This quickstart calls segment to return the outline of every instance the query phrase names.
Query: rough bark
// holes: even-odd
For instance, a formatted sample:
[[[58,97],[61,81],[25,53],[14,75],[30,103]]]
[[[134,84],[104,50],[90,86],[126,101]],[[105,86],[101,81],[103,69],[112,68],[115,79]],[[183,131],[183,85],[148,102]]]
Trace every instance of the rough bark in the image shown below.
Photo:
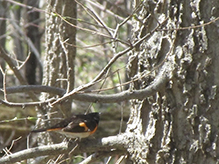
[[[70,24],[66,23],[63,19],[67,19],[68,22],[75,25],[76,23],[76,2],[69,0],[62,1],[48,0],[48,3],[46,19],[46,51],[45,64],[44,62],[45,68],[43,82],[45,84],[53,86],[57,86],[61,88],[68,89],[72,90],[74,85],[74,63],[76,51],[76,48],[65,43],[66,41],[71,44],[75,45],[76,28],[72,27]],[[55,15],[57,13],[64,17],[60,18],[59,16]],[[66,82],[69,81],[69,84]]]
[[[76,24],[76,5],[75,1],[67,0],[62,1],[54,0],[47,0],[48,7],[47,5],[46,24],[46,53],[44,61],[43,81],[43,85],[54,86],[68,90],[72,90],[74,85],[74,63],[76,52],[76,48],[65,43],[66,42],[75,45],[76,29],[69,24],[64,21],[65,18],[70,24]],[[48,107],[38,108],[37,112],[39,116],[45,116],[45,119],[49,119],[53,120],[52,117],[67,117],[71,112],[71,101],[69,100],[59,105],[52,107],[46,106]],[[45,144],[51,142],[50,137],[48,136],[40,136],[38,142],[40,144]],[[46,100],[54,96],[53,94],[42,94],[41,99]],[[52,137],[53,142],[60,142],[60,138],[57,138],[57,136]],[[49,123],[54,124],[54,121]],[[43,123],[39,120],[41,125]],[[62,16],[62,18],[58,16]],[[52,112],[56,112],[55,114]]]
[[[76,18],[76,5],[74,1],[68,0],[62,1],[48,0],[47,4],[48,3],[46,19],[46,54],[45,58],[44,63],[45,68],[44,69],[43,84],[45,85],[54,86],[68,90],[72,90],[74,85],[74,63],[76,51],[75,47],[69,45],[65,43],[66,41],[71,44],[75,45],[76,29],[62,19],[71,18],[66,20],[73,24],[77,24],[74,18]],[[70,103],[64,103],[62,109],[64,114],[70,114]],[[41,97],[45,100],[52,95],[45,94]],[[64,17],[62,18],[56,15],[56,13]]]
[[[151,38],[143,42],[130,54],[129,63],[129,77],[142,76],[141,80],[135,81],[130,88],[135,89],[145,88],[150,83],[164,67],[170,67],[172,74],[170,75],[171,79],[162,89],[153,96],[140,100],[136,100],[132,101],[131,115],[128,124],[127,132],[135,132],[137,140],[130,140],[130,146],[128,150],[131,158],[135,163],[189,163],[214,163],[218,162],[218,124],[218,91],[219,79],[217,65],[219,58],[218,54],[219,50],[219,42],[215,41],[219,39],[218,22],[214,22],[209,25],[198,28],[192,28],[181,30],[175,30],[159,31],[155,32]],[[170,29],[200,25],[211,21],[219,16],[219,2],[215,0],[205,1],[173,1],[143,1],[143,6],[138,10],[137,18],[133,22],[133,39],[138,40],[153,29],[158,23],[169,17],[166,27]],[[151,72],[148,76],[143,77],[141,74]],[[139,1],[135,1],[136,7]],[[172,49],[171,53],[167,52]]]

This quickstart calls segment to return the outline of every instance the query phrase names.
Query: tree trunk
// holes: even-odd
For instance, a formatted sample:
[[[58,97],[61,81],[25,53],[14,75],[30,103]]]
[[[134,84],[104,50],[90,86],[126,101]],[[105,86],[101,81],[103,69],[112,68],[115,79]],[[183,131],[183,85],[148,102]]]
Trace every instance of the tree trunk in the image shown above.
[[[41,52],[40,48],[41,44],[41,35],[39,29],[40,14],[39,11],[32,11],[32,9],[27,9],[27,23],[29,24],[27,28],[26,27],[27,33],[27,35],[30,39],[34,45],[36,49],[39,53]],[[36,84],[36,75],[37,63],[40,61],[37,61],[36,53],[35,55],[33,51],[33,50],[30,49],[29,59],[27,61],[25,65],[25,76],[27,80],[28,84],[32,85]],[[28,0],[30,1],[27,1],[27,5],[30,6],[38,8],[39,6],[39,1],[32,0]],[[41,77],[37,80],[41,83]],[[40,72],[39,74],[43,73],[40,70]],[[41,70],[43,69],[41,68],[38,69]],[[28,52],[29,54],[29,51]],[[39,65],[40,67],[40,64]]]
[[[74,85],[74,68],[76,52],[76,48],[68,44],[76,45],[75,39],[76,35],[76,29],[69,24],[76,24],[76,5],[75,1],[67,0],[61,1],[49,0],[47,1],[48,7],[47,5],[46,24],[46,53],[44,61],[43,85],[53,86],[66,89],[67,91],[73,89]],[[58,121],[51,118],[56,117],[67,117],[71,112],[71,100],[65,102],[58,106],[38,108],[38,116],[42,116],[49,120]],[[48,136],[43,136],[39,138],[38,144],[46,144],[51,141]],[[46,100],[54,96],[46,93],[41,96],[41,100]],[[56,136],[52,137],[53,142],[58,142],[61,140]],[[58,16],[61,14],[62,18]],[[52,121],[49,123],[54,124]],[[70,23],[66,23],[67,20]],[[41,126],[46,126],[45,124]],[[39,122],[42,124],[42,121]],[[46,138],[46,140],[42,140]]]
[[[133,22],[133,39],[138,40],[149,33],[169,16],[168,20],[164,26],[171,30],[158,30],[153,33],[150,39],[144,41],[130,54],[128,68],[130,78],[142,77],[131,85],[131,89],[138,89],[145,88],[155,80],[159,79],[167,68],[171,73],[167,75],[171,78],[162,89],[153,96],[140,100],[132,100],[131,114],[126,133],[135,133],[135,138],[130,139],[128,151],[132,160],[136,163],[191,163],[208,164],[218,162],[219,149],[217,147],[219,143],[218,136],[219,117],[218,102],[218,95],[219,76],[217,67],[219,60],[219,42],[217,41],[219,37],[218,25],[218,21],[206,26],[194,27],[196,25],[201,25],[219,17],[219,1],[215,0],[203,1],[157,1],[135,1],[135,7],[140,3],[145,4],[138,10],[137,17]],[[185,30],[179,28],[193,26]]]
[[[60,1],[48,0],[48,5],[47,10],[48,14],[46,16],[46,48],[45,67],[43,83],[47,85],[55,86],[60,87],[66,89],[72,90],[74,85],[74,63],[76,52],[76,48],[67,44],[65,42],[75,45],[76,28],[73,27],[69,24],[64,21],[65,18],[69,23],[76,25],[76,3],[70,0]],[[53,15],[57,13],[64,17],[63,18]],[[67,20],[65,17],[72,18]],[[69,84],[66,82],[69,81]]]

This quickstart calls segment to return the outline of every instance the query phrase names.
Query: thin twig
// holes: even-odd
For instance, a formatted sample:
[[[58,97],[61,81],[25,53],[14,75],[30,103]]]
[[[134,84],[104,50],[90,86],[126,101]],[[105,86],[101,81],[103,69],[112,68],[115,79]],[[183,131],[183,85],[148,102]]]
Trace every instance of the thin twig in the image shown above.
[[[115,38],[117,34],[119,29],[131,19],[135,13],[139,8],[143,2],[144,1],[141,1],[131,14],[120,23],[117,24],[113,37]]]
[[[101,21],[101,19],[98,15],[94,10],[91,10],[91,7],[93,9],[91,5],[89,8],[85,6],[81,3],[76,0],[77,3],[83,8],[84,8],[85,11],[98,23],[106,30],[109,35],[113,38],[111,31],[112,31],[114,30],[108,27],[107,26],[104,22],[102,19]]]
[[[3,78],[3,89],[4,93],[3,91],[4,99],[7,100],[7,93],[5,92],[6,90],[6,70],[5,72],[0,64],[0,68]]]
[[[107,9],[101,4],[96,1],[95,2],[90,0],[86,0],[86,2],[88,2],[101,10],[106,12],[107,13],[111,15],[115,18],[119,18],[118,19],[123,21],[124,19],[124,18],[116,14],[108,9]],[[128,24],[131,25],[132,25],[132,22],[131,21],[127,21]]]
[[[192,29],[199,28],[210,25],[211,24],[217,21],[218,19],[219,21],[219,17],[216,18],[210,21],[203,24],[198,25],[194,25],[186,27],[173,28],[163,29],[159,29],[159,31],[172,31],[177,30],[175,31],[184,30],[188,30]]]

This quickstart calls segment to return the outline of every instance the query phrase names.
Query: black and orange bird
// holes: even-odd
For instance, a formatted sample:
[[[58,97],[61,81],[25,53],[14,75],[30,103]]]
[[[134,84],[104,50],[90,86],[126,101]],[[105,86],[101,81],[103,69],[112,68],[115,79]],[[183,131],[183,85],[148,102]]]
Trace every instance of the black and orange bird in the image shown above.
[[[48,131],[48,132],[52,131],[57,132],[66,136],[66,137],[73,138],[79,138],[79,139],[88,137],[89,136],[94,133],[97,129],[99,121],[99,113],[97,112],[93,112],[95,113],[84,114],[74,115],[70,117],[65,119],[51,127],[47,128],[38,129],[30,131],[33,133],[36,132],[43,132]]]

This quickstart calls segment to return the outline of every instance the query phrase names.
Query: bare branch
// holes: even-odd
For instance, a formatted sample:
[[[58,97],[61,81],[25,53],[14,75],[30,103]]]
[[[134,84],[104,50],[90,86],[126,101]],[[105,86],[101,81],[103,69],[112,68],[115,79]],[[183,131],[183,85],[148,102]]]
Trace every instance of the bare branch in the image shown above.
[[[38,93],[45,92],[53,94],[60,95],[60,96],[64,95],[65,91],[64,89],[59,88],[51,86],[37,85],[20,85],[22,86],[11,87],[7,87],[6,90],[7,94],[20,93],[26,92],[30,91]],[[1,88],[0,93],[3,94],[4,90],[3,91]]]
[[[57,155],[65,153],[69,153],[75,146],[76,143],[67,142],[63,142],[59,144],[48,145],[32,148],[20,151],[16,153],[0,158],[0,163],[4,163],[5,164],[9,163],[13,163],[27,159],[34,158],[41,156],[50,155]],[[132,136],[128,136],[125,134],[120,134],[122,135],[112,136],[100,139],[86,139],[77,144],[79,145],[78,146],[71,154],[72,155],[79,154],[85,152],[107,151],[110,151],[112,148],[116,150],[120,150],[120,153],[123,152],[123,154],[126,154],[125,148],[127,144],[128,140],[124,138],[130,137]]]
[[[129,90],[114,94],[109,94],[105,95],[90,93],[74,92],[76,93],[71,95],[68,97],[73,99],[86,102],[90,102],[109,103],[114,103],[132,99],[143,99],[149,96],[153,95],[163,87],[164,87],[166,83],[171,77],[170,78],[171,72],[171,67],[169,63],[167,63],[157,76],[152,84],[145,88],[146,89],[128,91]],[[31,85],[27,85],[25,86],[14,87],[6,88],[7,95],[8,94],[10,94],[18,92],[26,92],[32,90],[30,91],[39,92],[47,92],[59,95],[63,95],[65,92],[64,90],[59,88],[48,86]],[[40,105],[45,103],[49,103],[55,100],[53,99],[43,102],[23,103],[14,103],[15,104],[14,105],[22,107],[27,106]],[[13,106],[13,103],[7,104],[6,102],[2,102],[6,105],[10,105]],[[169,68],[170,70],[167,69]]]
[[[84,9],[93,19],[94,20],[106,30],[110,37],[111,36],[113,39],[112,32],[110,32],[114,30],[110,28],[109,28],[100,17],[95,11],[91,5],[90,5],[87,7],[81,3],[76,0],[77,3],[83,8],[84,8]]]
[[[14,107],[19,107],[24,108],[28,106],[36,106],[40,107],[44,105],[46,105],[50,103],[55,101],[55,98],[52,98],[45,101],[41,101],[43,102],[39,101],[33,102],[19,103],[10,102],[5,100],[0,99],[0,103],[1,103],[7,106]]]
[[[111,15],[115,18],[119,18],[118,19],[123,21],[124,19],[124,18],[107,9],[105,8],[107,7],[105,7],[101,4],[96,1],[86,0],[86,2],[88,2],[94,6],[107,13],[110,15]],[[129,23],[127,24],[132,25],[132,23],[130,20],[126,22]]]
[[[6,61],[9,66],[13,71],[15,75],[18,79],[21,84],[23,85],[27,85],[27,82],[23,77],[19,71],[16,66],[11,59],[2,48],[1,46],[0,48],[0,57],[1,57]],[[37,101],[38,99],[32,92],[28,92],[28,93],[32,100]]]

